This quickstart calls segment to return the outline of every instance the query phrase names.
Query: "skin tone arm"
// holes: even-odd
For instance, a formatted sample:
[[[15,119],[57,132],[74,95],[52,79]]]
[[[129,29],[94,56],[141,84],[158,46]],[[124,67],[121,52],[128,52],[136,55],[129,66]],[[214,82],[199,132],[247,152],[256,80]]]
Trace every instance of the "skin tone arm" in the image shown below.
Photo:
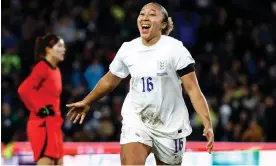
[[[207,147],[209,153],[211,153],[213,146],[214,139],[214,135],[212,127],[208,105],[205,98],[200,89],[195,72],[191,72],[191,73],[185,75],[181,77],[181,80],[183,84],[185,89],[189,96],[193,106],[195,110],[198,114],[203,123],[203,124],[205,128],[203,132],[203,135],[207,137],[208,141],[209,141]]]
[[[94,102],[100,99],[106,95],[119,85],[122,79],[116,76],[110,72],[109,72],[103,76],[99,81],[95,88],[81,101],[74,103],[65,105],[70,108],[71,108],[67,115],[72,121],[73,119],[75,124],[81,117],[79,124],[80,122],[80,125],[83,121],[90,107],[89,105]]]
[[[96,86],[83,100],[85,104],[90,104],[100,99],[109,93],[118,86],[122,79],[116,76],[110,72],[109,72],[106,74],[101,78]]]

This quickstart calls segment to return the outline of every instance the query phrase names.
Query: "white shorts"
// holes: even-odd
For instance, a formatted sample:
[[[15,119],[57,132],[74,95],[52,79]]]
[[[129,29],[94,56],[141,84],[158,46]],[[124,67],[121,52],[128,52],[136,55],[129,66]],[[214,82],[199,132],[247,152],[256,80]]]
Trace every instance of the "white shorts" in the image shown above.
[[[163,137],[157,136],[146,129],[141,129],[124,125],[123,124],[120,142],[120,144],[125,144],[134,142],[138,142],[149,146],[152,147],[152,151],[157,158],[164,163],[173,165],[181,163],[182,161],[183,156],[186,143],[186,138],[171,139]]]

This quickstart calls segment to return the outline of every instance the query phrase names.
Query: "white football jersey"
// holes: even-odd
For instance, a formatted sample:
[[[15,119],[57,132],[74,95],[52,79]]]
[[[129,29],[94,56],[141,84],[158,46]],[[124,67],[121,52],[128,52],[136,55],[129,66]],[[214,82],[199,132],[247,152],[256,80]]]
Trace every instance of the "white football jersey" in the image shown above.
[[[128,42],[124,42],[110,65],[110,72],[121,78],[126,78],[130,73],[131,77],[129,93],[127,95],[122,108],[123,124],[125,124],[137,127],[147,127],[153,133],[167,137],[187,137],[192,131],[189,120],[188,110],[187,109],[182,94],[181,81],[176,71],[182,69],[195,62],[187,49],[183,46],[182,42],[171,37],[163,35],[156,44],[149,46],[142,45],[142,40],[140,37]]]

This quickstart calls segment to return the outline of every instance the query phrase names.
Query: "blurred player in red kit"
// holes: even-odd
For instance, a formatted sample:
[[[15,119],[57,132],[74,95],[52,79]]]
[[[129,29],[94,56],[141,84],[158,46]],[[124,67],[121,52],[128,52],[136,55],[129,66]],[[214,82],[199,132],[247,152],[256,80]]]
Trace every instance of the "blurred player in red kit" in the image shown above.
[[[63,39],[54,34],[46,34],[46,35],[36,40],[35,55],[37,62],[31,73],[23,82],[18,89],[19,96],[27,108],[30,112],[30,116],[27,125],[27,133],[34,155],[34,159],[37,165],[63,165],[63,136],[61,127],[63,122],[60,109],[60,97],[62,90],[62,80],[60,71],[57,65],[64,60],[65,51],[66,51]]]

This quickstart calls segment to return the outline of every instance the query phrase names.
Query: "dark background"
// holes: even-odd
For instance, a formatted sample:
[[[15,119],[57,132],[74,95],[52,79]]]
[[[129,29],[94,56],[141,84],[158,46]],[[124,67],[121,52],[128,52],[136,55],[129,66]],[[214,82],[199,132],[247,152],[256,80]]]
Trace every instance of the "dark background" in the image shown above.
[[[168,11],[174,22],[175,30],[170,34],[184,43],[196,61],[196,70],[200,85],[209,104],[216,137],[216,141],[249,141],[276,142],[276,106],[275,102],[276,96],[276,11],[273,7],[273,2],[266,0],[231,0],[227,1],[213,0],[161,0],[157,2],[163,5]],[[64,38],[67,49],[66,60],[60,65],[63,75],[62,112],[66,114],[65,104],[82,99],[95,85],[100,78],[108,71],[108,67],[122,43],[133,39],[139,36],[136,20],[141,7],[150,1],[144,0],[71,0],[3,0],[2,4],[1,51],[1,73],[2,79],[1,90],[1,116],[2,142],[7,143],[13,141],[27,141],[26,132],[26,122],[29,114],[17,94],[17,88],[24,78],[30,73],[34,60],[33,50],[35,38],[48,32],[53,32]],[[113,92],[95,104],[82,125],[74,125],[66,118],[63,127],[65,141],[119,141],[121,118],[120,112],[123,101],[128,89],[129,78],[123,81]],[[205,140],[202,136],[202,124],[192,107],[187,95],[183,92],[190,116],[193,132],[187,140]]]

